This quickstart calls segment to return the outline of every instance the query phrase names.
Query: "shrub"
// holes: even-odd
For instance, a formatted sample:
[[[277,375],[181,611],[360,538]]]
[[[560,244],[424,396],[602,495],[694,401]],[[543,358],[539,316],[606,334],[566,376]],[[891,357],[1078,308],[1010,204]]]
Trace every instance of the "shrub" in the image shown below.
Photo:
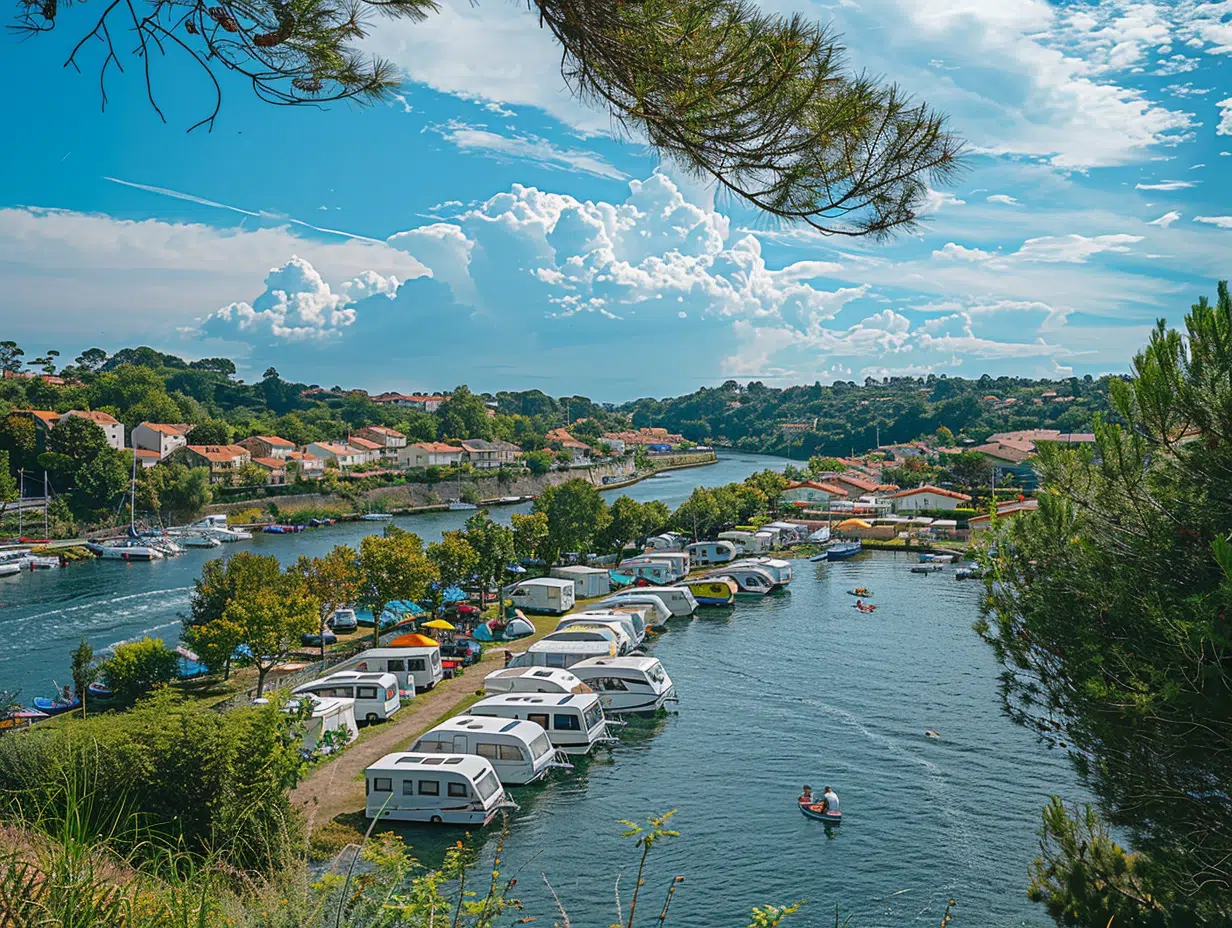
[[[136,699],[145,695],[157,686],[171,682],[177,676],[179,656],[160,640],[148,637],[137,641],[116,646],[112,657],[101,664],[99,669],[103,680],[122,699]]]
[[[229,525],[242,524],[251,524],[262,520],[262,511],[257,508],[248,508],[250,509],[239,510],[228,514],[227,521]]]

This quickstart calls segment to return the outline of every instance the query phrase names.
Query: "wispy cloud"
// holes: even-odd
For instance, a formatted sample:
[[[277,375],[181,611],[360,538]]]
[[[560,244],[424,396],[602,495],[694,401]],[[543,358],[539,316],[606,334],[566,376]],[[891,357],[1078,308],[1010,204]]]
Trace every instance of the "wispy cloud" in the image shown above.
[[[1213,225],[1220,228],[1227,229],[1232,229],[1232,216],[1195,216],[1193,221]]]
[[[325,234],[341,236],[346,238],[378,244],[384,244],[383,240],[345,231],[322,227],[291,217],[263,210],[254,211],[168,188],[134,182],[108,176],[102,178],[113,183],[155,194],[218,209],[226,210],[247,216],[292,224]]]
[[[545,139],[532,135],[505,135],[491,131],[482,126],[473,126],[457,120],[436,128],[443,138],[464,151],[484,151],[534,163],[542,167],[572,171],[615,180],[625,180],[629,176],[594,153],[579,149],[564,149]]]
[[[1169,211],[1169,212],[1147,223],[1148,225],[1159,226],[1163,228],[1167,228],[1182,217],[1181,213],[1177,211]]]
[[[1170,191],[1191,188],[1200,183],[1195,181],[1165,180],[1151,184],[1137,183],[1134,188],[1141,190]]]
[[[1021,205],[1015,197],[1005,194],[994,194],[985,198],[987,202],[1005,205]]]

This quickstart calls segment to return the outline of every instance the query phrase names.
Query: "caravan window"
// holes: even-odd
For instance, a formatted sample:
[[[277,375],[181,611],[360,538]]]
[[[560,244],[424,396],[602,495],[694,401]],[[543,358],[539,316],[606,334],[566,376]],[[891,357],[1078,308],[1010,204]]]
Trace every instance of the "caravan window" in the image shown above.
[[[405,796],[409,796],[414,795],[413,785],[413,781],[409,779],[405,779],[402,783],[402,794]]]
[[[526,759],[518,746],[501,744],[499,747],[499,759],[506,761],[521,761]]]
[[[440,667],[440,656],[438,651],[433,651],[430,656],[433,667]]]
[[[418,783],[418,793],[421,795],[439,796],[439,781],[421,780]]]
[[[405,669],[405,663],[403,659],[390,659],[387,664],[387,670],[390,672],[403,672]]]
[[[546,734],[540,734],[531,742],[531,749],[534,756],[539,757],[553,750],[549,739]]]
[[[649,674],[651,680],[657,684],[663,684],[665,677],[662,665],[657,664],[650,669]]]
[[[584,718],[587,730],[589,730],[599,723],[602,717],[602,711],[600,705],[596,702],[587,709],[584,714]]]
[[[545,730],[549,728],[549,720],[547,714],[528,714],[528,720],[539,725]]]
[[[392,778],[386,777],[378,777],[373,779],[373,790],[379,792],[392,792]]]
[[[486,769],[475,781],[475,788],[481,798],[485,801],[495,793],[499,788],[491,771]]]
[[[560,731],[576,731],[580,730],[580,723],[577,717],[570,714],[554,714],[554,729]]]
[[[425,661],[421,658],[416,658],[408,660],[408,669],[411,671],[422,671],[426,670]]]
[[[448,794],[450,797],[461,798],[468,798],[468,791],[466,785],[462,783],[454,783],[452,782],[448,784]]]
[[[477,747],[477,755],[493,760],[498,759],[499,755],[497,745],[489,743],[480,743]]]
[[[368,699],[372,700],[377,698],[378,688],[374,686],[362,686],[357,688],[357,699]]]
[[[548,653],[545,657],[545,665],[549,667],[562,669],[566,667],[565,660],[565,655],[557,653]]]

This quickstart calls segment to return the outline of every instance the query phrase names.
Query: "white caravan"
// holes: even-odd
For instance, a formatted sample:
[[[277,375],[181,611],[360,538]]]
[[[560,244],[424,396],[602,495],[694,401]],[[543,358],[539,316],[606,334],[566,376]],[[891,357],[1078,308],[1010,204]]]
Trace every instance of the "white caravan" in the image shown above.
[[[593,693],[560,695],[554,694],[510,694],[488,697],[473,704],[466,712],[470,715],[526,720],[535,723],[545,730],[555,746],[571,754],[584,754],[593,749],[595,745],[616,740],[608,734],[608,726],[614,724],[606,719],[598,696]]]
[[[461,825],[485,825],[504,807],[517,807],[508,799],[490,762],[479,756],[398,752],[386,755],[365,770],[366,816],[371,819]]]
[[[778,587],[774,575],[759,567],[728,565],[727,567],[705,574],[703,578],[726,578],[734,581],[738,586],[740,594],[759,595],[765,595]]]
[[[498,695],[508,693],[571,693],[592,692],[591,688],[585,684],[569,671],[563,669],[542,667],[515,667],[511,666],[488,674],[484,679],[485,692],[489,695]]]
[[[765,557],[745,559],[734,563],[730,567],[754,567],[764,570],[773,577],[777,587],[785,587],[791,583],[792,577],[792,566],[789,561]]]
[[[645,620],[647,627],[661,627],[672,617],[672,612],[660,596],[644,592],[642,587],[623,591],[620,599],[609,597],[592,606],[591,610],[607,610],[616,611],[636,608],[648,610]]]
[[[617,656],[617,646],[614,640],[596,641],[550,641],[543,639],[529,646],[526,651],[516,654],[509,663],[509,667],[521,668],[530,667],[541,667],[566,669],[578,661],[597,656]]]
[[[416,753],[470,754],[488,759],[503,785],[527,785],[540,779],[555,767],[572,767],[557,759],[557,751],[541,726],[529,721],[462,715],[450,719],[427,732],[411,745],[410,751]]]
[[[659,598],[673,617],[688,617],[696,611],[697,602],[690,589],[682,584],[675,586],[650,586],[631,589],[614,594],[603,601],[603,603],[637,601],[639,597],[652,596]]]
[[[306,695],[305,699],[311,703],[311,715],[305,722],[305,729],[300,748],[308,752],[314,752],[319,749],[326,754],[339,749],[359,734],[355,714],[355,700],[348,698],[335,698]],[[284,704],[283,711],[290,713],[299,710],[300,700],[290,699]],[[333,744],[322,747],[321,743],[329,733],[336,733],[329,739]]]
[[[646,634],[646,617],[649,612],[648,608],[640,605],[621,608],[614,608],[610,606],[597,606],[578,613],[572,613],[562,618],[558,628],[564,627],[564,623],[585,616],[604,621],[614,620],[620,622],[630,635],[636,648],[644,642]]]
[[[642,656],[625,656],[613,658],[593,658],[574,665],[570,670],[598,694],[605,711],[610,714],[647,714],[655,712],[667,703],[676,701],[675,687],[658,658]]]
[[[528,613],[542,613],[560,615],[572,609],[575,603],[575,585],[573,580],[556,578],[541,578],[524,581],[510,591],[509,596],[513,605]]]
[[[640,646],[643,636],[639,635],[631,616],[624,614],[596,611],[587,611],[578,613],[571,613],[560,620],[555,631],[564,631],[572,627],[598,625],[616,629],[628,639],[624,650],[630,651]]]
[[[734,542],[727,540],[719,540],[717,541],[706,541],[690,544],[686,549],[693,565],[702,566],[727,563],[735,559],[739,553]]]
[[[391,718],[400,708],[399,688],[397,678],[392,673],[364,673],[352,671],[341,671],[297,687],[292,691],[293,695],[304,696],[346,698],[354,700],[354,715],[370,724]]]
[[[657,584],[671,584],[682,578],[675,563],[660,559],[656,556],[643,556],[638,558],[627,560],[620,565],[620,570],[630,575],[636,580],[642,580]]]
[[[333,670],[357,670],[363,672],[386,672],[395,674],[402,689],[411,693],[431,689],[444,678],[439,646],[423,646],[419,647],[395,647],[371,648],[361,652],[335,666]]]
[[[617,623],[588,623],[574,625],[555,631],[545,636],[541,641],[565,642],[576,641],[586,641],[590,642],[609,641],[614,643],[618,654],[628,653],[633,647],[632,637]]]
[[[549,574],[554,578],[573,580],[575,587],[575,599],[594,598],[605,595],[611,592],[611,582],[609,572],[605,569],[578,565],[554,567]]]
[[[718,539],[730,541],[740,549],[740,553],[749,554],[755,554],[767,549],[769,536],[763,536],[759,538],[755,532],[732,530],[718,533]]]

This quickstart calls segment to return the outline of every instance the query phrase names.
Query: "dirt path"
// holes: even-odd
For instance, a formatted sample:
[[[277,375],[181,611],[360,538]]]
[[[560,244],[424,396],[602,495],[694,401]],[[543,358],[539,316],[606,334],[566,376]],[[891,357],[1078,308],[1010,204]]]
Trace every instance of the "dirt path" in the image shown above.
[[[502,648],[486,649],[483,661],[468,668],[462,676],[441,683],[428,693],[417,696],[408,707],[401,709],[392,720],[372,729],[365,729],[359,741],[346,749],[335,759],[317,768],[291,792],[291,801],[303,809],[309,832],[319,823],[329,822],[340,814],[359,811],[364,806],[365,785],[361,775],[366,768],[386,754],[407,748],[414,739],[444,718],[452,716],[461,704],[483,688],[483,676],[502,665]],[[537,629],[535,635],[507,644],[507,649],[517,654],[554,629],[559,619],[551,616],[528,616]]]

